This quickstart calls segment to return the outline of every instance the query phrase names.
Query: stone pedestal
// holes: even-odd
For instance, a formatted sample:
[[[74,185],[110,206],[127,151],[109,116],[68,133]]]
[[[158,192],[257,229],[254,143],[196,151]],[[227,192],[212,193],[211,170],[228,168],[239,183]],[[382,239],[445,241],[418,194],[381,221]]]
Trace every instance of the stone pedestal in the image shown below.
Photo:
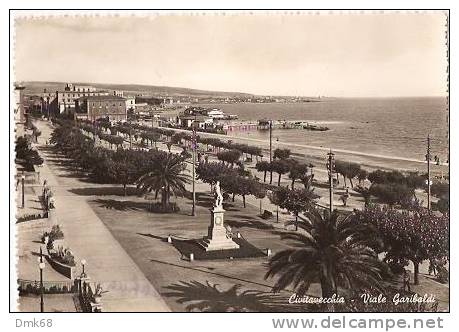
[[[208,236],[203,238],[200,242],[201,246],[207,251],[221,250],[232,249],[238,249],[240,246],[227,236],[227,232],[224,226],[224,214],[225,210],[220,206],[216,206],[211,211],[211,224],[208,229]]]

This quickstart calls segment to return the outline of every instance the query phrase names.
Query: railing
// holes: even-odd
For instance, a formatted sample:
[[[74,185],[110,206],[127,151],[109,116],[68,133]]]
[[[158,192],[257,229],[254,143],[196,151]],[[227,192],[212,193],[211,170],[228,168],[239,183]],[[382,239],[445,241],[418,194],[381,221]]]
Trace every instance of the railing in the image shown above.
[[[43,281],[43,292],[46,294],[76,293],[78,290],[77,280],[73,281]],[[34,280],[30,280],[18,279],[18,287],[19,295],[32,294],[40,294],[41,291],[40,286],[40,281]]]
[[[78,278],[71,281],[43,281],[43,294],[78,294],[78,298],[80,302],[81,311],[86,312],[102,312],[102,303],[95,300],[101,297],[95,297],[94,294],[95,284],[87,281],[89,279],[82,279]],[[40,281],[33,280],[17,279],[19,296],[25,296],[23,295],[33,294],[37,295],[41,294],[41,288]]]

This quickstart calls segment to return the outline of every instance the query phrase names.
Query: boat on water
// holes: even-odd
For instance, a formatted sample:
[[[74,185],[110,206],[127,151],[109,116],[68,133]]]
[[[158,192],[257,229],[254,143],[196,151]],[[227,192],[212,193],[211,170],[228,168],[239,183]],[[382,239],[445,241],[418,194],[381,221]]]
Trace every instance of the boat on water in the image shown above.
[[[207,116],[208,116],[213,119],[226,120],[233,120],[238,119],[238,116],[233,114],[227,114],[220,110],[221,109],[214,108],[214,109],[207,111]]]
[[[328,127],[315,125],[309,124],[305,124],[307,125],[303,125],[303,129],[307,130],[316,131],[328,131],[329,129]]]

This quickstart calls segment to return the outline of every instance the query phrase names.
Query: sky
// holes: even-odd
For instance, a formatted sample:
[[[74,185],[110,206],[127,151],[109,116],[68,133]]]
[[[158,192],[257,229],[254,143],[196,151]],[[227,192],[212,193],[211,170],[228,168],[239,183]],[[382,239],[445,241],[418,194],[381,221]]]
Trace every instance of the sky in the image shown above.
[[[446,17],[444,13],[404,14],[320,14],[285,15],[272,12],[253,15],[229,13],[194,15],[109,16],[79,16],[28,18],[15,18],[15,81],[43,81],[146,84],[222,91],[243,92],[265,95],[333,96],[338,97],[441,96],[447,95],[447,76]]]

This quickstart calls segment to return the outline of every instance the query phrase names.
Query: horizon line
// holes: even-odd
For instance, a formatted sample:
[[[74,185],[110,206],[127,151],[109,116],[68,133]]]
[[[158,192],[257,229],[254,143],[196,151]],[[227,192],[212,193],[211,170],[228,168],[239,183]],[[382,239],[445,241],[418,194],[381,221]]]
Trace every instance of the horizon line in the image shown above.
[[[68,83],[79,84],[84,84],[91,85],[89,84],[106,85],[132,85],[143,86],[160,87],[176,89],[184,89],[215,93],[236,94],[243,94],[255,96],[286,97],[316,98],[326,98],[330,99],[335,98],[354,98],[358,99],[371,98],[377,99],[375,98],[449,98],[449,93],[442,95],[398,95],[376,96],[334,96],[322,95],[320,94],[316,96],[310,95],[309,96],[305,95],[267,94],[258,94],[250,92],[227,91],[217,90],[210,90],[199,88],[185,87],[181,86],[159,85],[150,84],[142,83],[112,83],[90,82],[66,81],[57,81],[35,80],[23,80],[19,81],[13,82],[13,84],[24,82],[39,83],[59,83],[64,84]]]

